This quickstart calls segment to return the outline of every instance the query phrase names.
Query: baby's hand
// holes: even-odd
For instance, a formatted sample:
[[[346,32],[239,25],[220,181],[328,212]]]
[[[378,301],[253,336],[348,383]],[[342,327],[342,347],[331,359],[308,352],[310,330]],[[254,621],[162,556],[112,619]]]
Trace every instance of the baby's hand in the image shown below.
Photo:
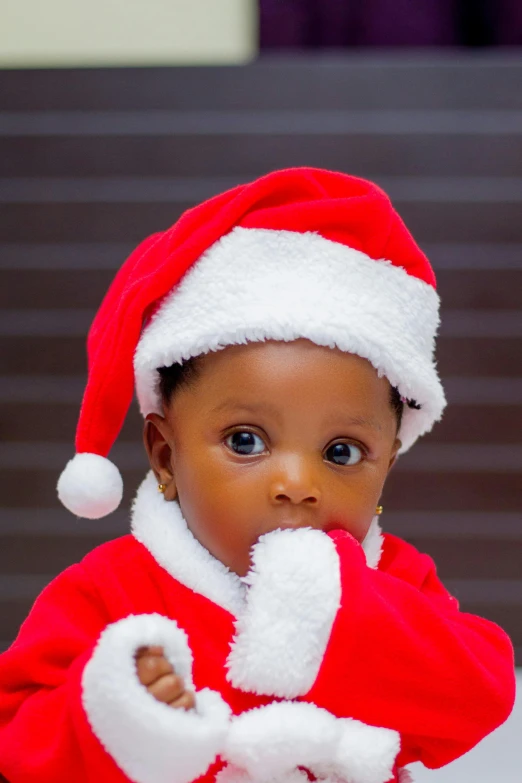
[[[185,690],[183,679],[175,673],[173,668],[165,656],[162,647],[157,646],[141,647],[136,654],[136,667],[139,680],[156,699],[174,708],[180,708],[188,710],[195,706],[194,692]]]

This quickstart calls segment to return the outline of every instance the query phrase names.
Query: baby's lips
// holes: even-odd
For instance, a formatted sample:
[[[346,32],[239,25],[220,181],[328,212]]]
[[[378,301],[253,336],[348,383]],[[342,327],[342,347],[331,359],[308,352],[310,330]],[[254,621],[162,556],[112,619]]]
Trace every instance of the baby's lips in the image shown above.
[[[307,528],[311,529],[315,529],[311,523],[310,525],[310,520],[302,520],[289,518],[285,520],[278,522],[278,527],[275,529],[286,530],[288,529],[293,530],[297,530]]]

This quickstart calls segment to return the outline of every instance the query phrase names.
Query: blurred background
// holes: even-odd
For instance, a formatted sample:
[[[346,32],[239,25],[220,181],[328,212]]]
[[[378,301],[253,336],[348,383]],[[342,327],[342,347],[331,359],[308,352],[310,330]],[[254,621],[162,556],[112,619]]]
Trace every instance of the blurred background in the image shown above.
[[[274,168],[301,165],[326,167],[374,179],[385,188],[435,267],[443,309],[438,361],[450,403],[443,421],[399,463],[385,491],[383,526],[434,557],[445,584],[467,610],[492,619],[509,631],[522,667],[522,48],[522,2],[518,0],[253,0],[92,0],[87,4],[69,0],[2,0],[0,7],[0,477],[0,646],[8,647],[38,592],[53,576],[101,542],[128,531],[128,505],[146,469],[138,410],[132,411],[112,455],[125,476],[125,509],[99,522],[77,521],[58,506],[54,487],[60,471],[74,450],[74,433],[85,376],[85,338],[92,316],[117,268],[137,242],[150,233],[170,226],[188,206]],[[510,721],[469,755],[439,772],[414,771],[418,783],[518,783],[522,778],[522,708],[520,703]]]

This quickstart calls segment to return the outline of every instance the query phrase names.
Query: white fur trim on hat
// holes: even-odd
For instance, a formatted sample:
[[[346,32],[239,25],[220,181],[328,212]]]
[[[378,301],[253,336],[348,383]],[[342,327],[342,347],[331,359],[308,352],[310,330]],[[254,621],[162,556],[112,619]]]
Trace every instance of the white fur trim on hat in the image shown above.
[[[93,731],[103,746],[129,778],[137,783],[190,783],[204,773],[222,749],[229,727],[230,709],[218,693],[205,688],[195,694],[196,707],[192,710],[174,709],[156,700],[139,681],[136,670],[135,653],[141,646],[160,645],[177,673],[183,677],[187,689],[193,690],[192,675],[192,655],[185,632],[172,620],[158,614],[130,616],[110,625],[102,633],[92,656],[85,668],[82,679],[82,700],[87,717]]]
[[[421,407],[420,411],[405,408],[400,437],[405,451],[440,418],[446,400],[433,361],[434,341],[439,321],[439,298],[433,287],[384,259],[375,261],[363,253],[313,233],[236,227],[208,249],[167,297],[144,330],[136,350],[134,363],[138,399],[143,414],[161,410],[157,386],[157,369],[230,345],[267,340],[291,341],[304,337],[319,345],[336,348],[366,358],[407,400],[414,399]]]
[[[109,460],[99,455],[91,453],[77,453],[67,464],[60,476],[57,486],[58,497],[64,506],[76,516],[92,519],[97,519],[113,512],[120,504],[123,493],[123,481],[117,467]]]

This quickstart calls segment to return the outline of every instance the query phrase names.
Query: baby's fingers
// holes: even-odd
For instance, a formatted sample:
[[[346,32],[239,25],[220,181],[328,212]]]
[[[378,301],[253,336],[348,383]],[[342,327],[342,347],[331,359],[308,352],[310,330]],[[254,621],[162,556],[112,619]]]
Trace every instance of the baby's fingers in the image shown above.
[[[177,699],[172,702],[168,705],[174,708],[189,710],[195,707],[195,697],[193,692],[189,691],[184,691],[184,693]]]
[[[147,687],[165,675],[173,674],[173,668],[167,659],[164,656],[146,651],[140,654],[136,659],[136,666],[138,677],[141,683]]]
[[[166,658],[162,647],[141,647],[136,653],[135,657],[137,674],[140,681],[155,699],[172,707],[189,710],[195,706],[195,698],[192,692],[186,691],[182,677],[176,675],[172,666]]]
[[[185,692],[184,685],[182,678],[172,673],[161,677],[151,684],[148,688],[149,693],[155,697],[159,701],[169,704],[180,699]]]

